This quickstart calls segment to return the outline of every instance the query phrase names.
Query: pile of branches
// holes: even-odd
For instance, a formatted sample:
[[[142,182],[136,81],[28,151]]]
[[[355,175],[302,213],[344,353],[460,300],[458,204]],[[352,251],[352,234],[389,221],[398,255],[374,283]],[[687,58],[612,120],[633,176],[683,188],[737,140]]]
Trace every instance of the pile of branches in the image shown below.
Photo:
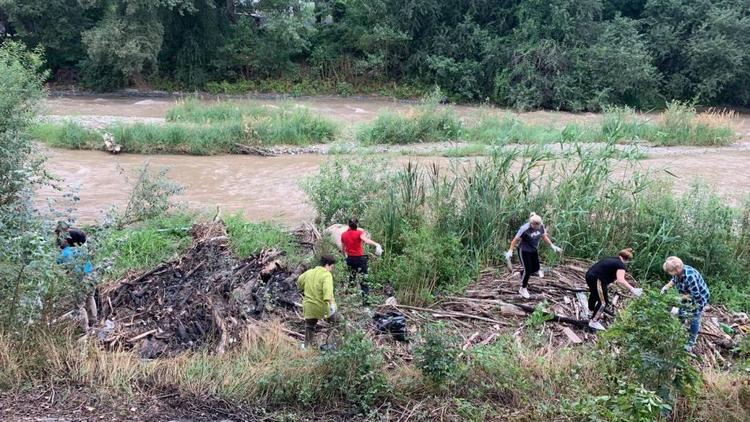
[[[482,273],[478,282],[470,286],[462,296],[448,296],[427,308],[399,305],[395,306],[416,325],[438,319],[449,321],[456,327],[463,337],[465,349],[478,345],[490,344],[500,335],[511,333],[519,334],[529,326],[529,320],[535,313],[552,324],[544,324],[537,328],[547,337],[550,348],[596,341],[596,332],[589,327],[588,288],[585,282],[585,274],[590,262],[569,260],[564,263],[548,270],[543,278],[532,277],[529,287],[530,299],[523,299],[518,292],[520,284],[519,271],[510,272],[505,270],[487,269]],[[720,306],[710,306],[705,309],[698,345],[695,350],[710,364],[724,361],[723,355],[730,353],[750,330],[750,321],[745,313],[733,313]],[[623,309],[631,298],[630,293],[617,287],[610,287],[610,304],[605,311],[604,321],[606,325]],[[637,287],[637,282],[629,277],[627,282]]]
[[[100,340],[110,347],[137,351],[145,358],[174,355],[187,350],[209,348],[220,354],[233,344],[238,342],[242,331],[249,325],[270,317],[299,320],[298,310],[301,306],[301,298],[296,287],[296,280],[303,267],[290,271],[282,262],[282,252],[267,249],[255,256],[240,260],[232,254],[224,222],[216,221],[211,223],[197,224],[190,230],[194,241],[191,248],[179,257],[169,262],[165,262],[146,272],[130,274],[119,280],[98,286],[96,296],[101,318],[95,329]]]

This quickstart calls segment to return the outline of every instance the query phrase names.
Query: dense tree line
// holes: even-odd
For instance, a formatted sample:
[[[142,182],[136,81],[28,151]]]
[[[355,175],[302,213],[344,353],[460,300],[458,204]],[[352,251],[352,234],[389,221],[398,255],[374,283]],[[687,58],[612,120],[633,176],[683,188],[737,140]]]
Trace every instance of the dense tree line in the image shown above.
[[[72,80],[96,89],[107,90],[156,79],[172,81],[186,88],[200,88],[210,81],[274,78],[289,80],[321,80],[352,84],[394,81],[425,86],[438,85],[454,99],[464,101],[485,101],[522,108],[596,109],[606,104],[625,104],[638,107],[656,107],[671,99],[695,100],[701,104],[750,105],[750,3],[746,0],[322,0],[314,1],[286,0],[0,0],[0,30],[33,46],[43,45],[52,74],[60,80]]]

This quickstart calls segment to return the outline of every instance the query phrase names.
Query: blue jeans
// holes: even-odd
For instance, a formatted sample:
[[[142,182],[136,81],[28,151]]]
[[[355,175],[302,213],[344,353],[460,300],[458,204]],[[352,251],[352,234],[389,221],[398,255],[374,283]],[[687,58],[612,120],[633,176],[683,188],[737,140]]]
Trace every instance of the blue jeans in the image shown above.
[[[688,310],[686,312],[685,307],[681,307],[679,312],[679,316],[681,321],[685,322],[688,314],[692,313],[692,317],[689,324],[689,337],[687,345],[688,347],[692,347],[695,345],[700,328],[702,315],[704,307],[697,307],[694,305],[687,305]]]

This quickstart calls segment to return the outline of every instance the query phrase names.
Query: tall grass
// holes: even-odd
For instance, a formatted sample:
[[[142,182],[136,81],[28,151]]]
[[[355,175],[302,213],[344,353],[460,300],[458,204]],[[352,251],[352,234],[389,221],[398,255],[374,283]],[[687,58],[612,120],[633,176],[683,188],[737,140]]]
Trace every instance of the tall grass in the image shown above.
[[[746,208],[733,207],[705,186],[697,185],[685,194],[675,194],[667,183],[637,169],[613,144],[604,148],[594,149],[574,148],[553,159],[534,148],[527,153],[507,151],[487,159],[456,167],[448,174],[417,169],[412,165],[396,172],[377,197],[370,199],[364,213],[374,237],[386,245],[386,249],[396,256],[387,256],[384,262],[397,262],[400,255],[415,262],[430,261],[432,267],[439,267],[444,259],[446,266],[441,271],[446,277],[431,285],[435,294],[463,284],[462,275],[486,264],[498,263],[516,229],[525,222],[532,210],[542,215],[554,241],[565,248],[565,255],[592,260],[612,254],[625,247],[634,247],[636,256],[629,269],[642,280],[666,279],[660,265],[668,255],[678,255],[703,273],[712,291],[712,301],[738,309],[750,308],[750,286],[745,275],[750,259],[747,245],[750,238],[750,217]],[[421,238],[428,239],[420,245],[448,245],[457,237],[462,248],[461,254],[470,258],[468,264],[436,256],[425,260],[406,249],[406,245]],[[401,284],[400,296],[421,302],[425,299],[423,281],[405,272],[394,274],[395,265],[383,269],[381,282],[394,281]],[[548,262],[554,264],[556,257],[549,253]],[[615,170],[616,165],[630,168]],[[373,278],[381,277],[373,270]],[[458,265],[463,271],[451,269]]]
[[[66,121],[61,123],[43,122],[38,123],[32,126],[30,130],[30,134],[34,139],[41,140],[51,146],[70,149],[98,149],[103,142],[101,134],[94,130],[89,129],[73,121]]]
[[[197,404],[219,401],[228,406],[263,408],[266,417],[280,420],[305,418],[348,419],[392,416],[393,409],[406,409],[418,419],[442,416],[451,420],[498,420],[511,417],[521,417],[531,420],[581,420],[596,415],[610,421],[608,416],[619,415],[614,420],[645,420],[626,417],[640,407],[637,402],[643,398],[658,399],[646,391],[633,393],[622,389],[619,375],[606,372],[606,357],[591,350],[536,348],[517,338],[501,337],[492,345],[478,346],[464,352],[449,376],[438,385],[408,363],[386,367],[380,350],[360,334],[349,336],[339,351],[325,354],[301,350],[276,321],[249,326],[235,349],[223,355],[199,352],[149,361],[140,360],[134,353],[104,351],[89,338],[78,340],[70,331],[57,329],[29,330],[21,336],[0,335],[0,384],[6,391],[36,386],[47,389],[51,385],[62,392],[66,384],[111,397],[129,401],[136,392],[153,396],[178,395]],[[750,408],[750,388],[740,375],[706,370],[704,374],[705,384],[696,397],[679,400],[677,416],[687,420],[712,420],[719,417],[741,420]],[[649,420],[659,420],[658,408],[646,409],[652,416]]]
[[[385,144],[402,144],[428,142],[453,141],[460,139],[464,125],[452,109],[446,108],[440,109],[435,106],[428,105],[419,108],[410,114],[404,114],[388,111],[379,114],[373,122],[360,127],[357,133],[357,140],[364,145]]]
[[[615,107],[605,108],[602,118],[601,131],[604,139],[611,141],[616,141],[640,139],[664,146],[686,145],[693,146],[719,146],[731,144],[738,138],[733,123],[734,113],[714,110],[698,114],[693,106],[677,101],[668,103],[666,110],[660,115],[648,120],[638,117],[633,109],[626,107]]]
[[[287,105],[277,108],[229,103],[206,105],[193,100],[184,102],[169,110],[166,124],[144,123],[127,124],[117,123],[100,131],[88,129],[74,122],[65,122],[61,124],[45,122],[36,124],[30,132],[33,137],[54,146],[75,149],[99,149],[103,147],[101,132],[109,132],[122,147],[123,152],[151,154],[158,153],[172,153],[198,155],[209,155],[240,152],[239,144],[267,146],[280,145],[307,145],[332,141],[339,131],[338,125],[303,108]]]
[[[200,124],[235,123],[241,122],[248,141],[263,145],[285,144],[290,145],[306,145],[314,143],[323,143],[331,141],[335,138],[339,130],[338,125],[330,120],[314,114],[309,109],[291,104],[283,104],[279,107],[273,106],[264,106],[244,103],[220,102],[211,105],[188,99],[167,111],[167,122],[187,122]]]
[[[486,114],[479,118],[476,124],[466,130],[466,140],[479,143],[495,145],[518,144],[545,144],[565,142],[592,142],[598,140],[598,132],[594,126],[573,123],[566,125],[562,130],[551,126],[545,126],[530,124],[511,114],[506,114],[500,117]]]

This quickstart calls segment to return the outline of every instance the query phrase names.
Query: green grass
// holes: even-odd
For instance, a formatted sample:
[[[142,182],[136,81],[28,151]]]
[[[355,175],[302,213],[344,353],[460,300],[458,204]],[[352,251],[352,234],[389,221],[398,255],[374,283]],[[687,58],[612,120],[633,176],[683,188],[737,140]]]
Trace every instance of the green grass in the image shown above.
[[[43,122],[38,123],[32,126],[30,130],[30,135],[35,139],[41,140],[50,146],[71,149],[98,149],[103,142],[101,134],[96,131],[86,128],[76,122],[66,121],[61,123]]]
[[[513,144],[535,144],[539,145],[602,142],[627,143],[641,141],[664,146],[682,145],[705,146],[729,145],[738,138],[732,124],[733,114],[713,111],[698,114],[693,107],[673,101],[662,115],[648,119],[625,107],[606,108],[599,123],[570,123],[562,128],[546,125],[529,124],[511,113],[498,117],[485,112],[474,124],[464,124],[451,108],[439,108],[435,105],[422,105],[412,113],[381,112],[372,122],[358,126],[355,136],[361,146],[389,145],[452,141],[476,144],[456,147],[437,155],[454,156],[486,155],[479,145],[501,146]],[[301,107],[286,103],[277,108],[246,103],[222,102],[208,105],[195,100],[187,100],[168,110],[166,124],[119,124],[106,128],[123,147],[124,152],[151,154],[156,153],[173,153],[203,155],[240,152],[237,144],[265,146],[282,145],[302,146],[345,139],[338,125]],[[55,123],[43,122],[33,126],[31,136],[52,146],[74,149],[102,149],[101,132],[88,129],[74,122]],[[351,148],[333,146],[331,154],[345,154]]]
[[[191,100],[183,103],[168,111],[166,124],[142,123],[113,125],[101,131],[111,133],[117,143],[121,144],[124,152],[149,154],[160,153],[172,153],[198,155],[210,155],[239,152],[238,144],[267,146],[282,145],[294,145],[301,146],[332,141],[340,130],[334,122],[316,115],[304,108],[287,105],[275,108],[244,104],[226,103],[207,105]],[[39,123],[32,128],[31,136],[52,146],[74,149],[102,149],[102,136],[99,131],[91,130],[73,122],[59,123]]]
[[[264,222],[258,223],[248,221],[240,214],[234,214],[224,219],[227,226],[227,230],[233,250],[240,257],[247,257],[258,253],[265,249],[275,248],[284,251],[288,257],[293,258],[300,254],[292,235],[279,226]]]
[[[115,279],[123,275],[130,270],[141,270],[150,268],[164,261],[172,258],[188,247],[192,241],[188,232],[193,222],[194,216],[189,214],[177,214],[149,220],[136,227],[98,233],[94,232],[91,236],[95,246],[95,265],[103,265],[106,269],[105,273],[107,278]]]
[[[404,144],[426,142],[434,142],[458,140],[462,134],[463,124],[453,110],[448,108],[440,109],[430,106],[418,108],[412,116],[389,111],[380,113],[374,121],[359,128],[356,139],[363,145],[388,144]]]

